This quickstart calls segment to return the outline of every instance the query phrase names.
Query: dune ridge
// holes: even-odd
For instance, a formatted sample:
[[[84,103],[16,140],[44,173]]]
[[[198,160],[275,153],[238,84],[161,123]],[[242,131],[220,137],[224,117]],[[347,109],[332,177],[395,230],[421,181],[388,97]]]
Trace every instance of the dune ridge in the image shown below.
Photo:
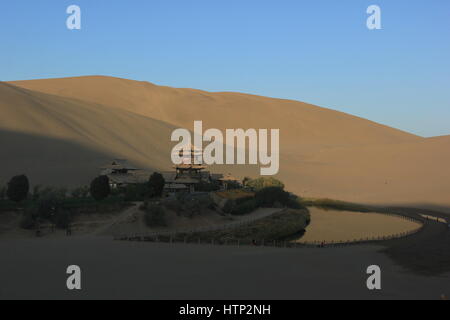
[[[351,201],[390,204],[420,203],[450,207],[450,180],[448,165],[450,158],[450,136],[430,138],[424,138],[367,120],[339,112],[296,101],[268,98],[240,93],[222,92],[214,93],[191,89],[181,89],[158,86],[150,83],[102,76],[21,81],[0,84],[0,130],[59,139],[99,152],[105,157],[111,155],[126,158],[140,166],[162,170],[170,169],[170,149],[174,144],[170,142],[170,134],[174,128],[181,127],[192,129],[194,120],[202,120],[205,128],[279,128],[281,136],[280,167],[279,177],[286,182],[288,188],[304,196],[336,198]],[[258,174],[257,166],[226,166],[212,169],[221,172],[229,172],[241,176]],[[73,177],[68,169],[67,174],[60,177],[60,183],[70,185]],[[36,163],[48,168],[45,157],[34,154]],[[67,168],[80,167],[83,160],[72,161],[66,161]],[[13,153],[18,151],[5,141],[3,145],[3,151]],[[86,182],[90,180],[92,171],[85,175]],[[28,149],[24,141],[23,151]],[[6,175],[1,175],[0,179],[6,179]]]

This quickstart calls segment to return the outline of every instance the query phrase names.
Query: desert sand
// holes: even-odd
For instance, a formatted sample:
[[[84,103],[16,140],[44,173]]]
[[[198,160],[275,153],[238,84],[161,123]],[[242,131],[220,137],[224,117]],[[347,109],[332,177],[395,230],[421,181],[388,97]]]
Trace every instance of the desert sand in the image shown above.
[[[409,273],[378,251],[383,248],[375,246],[354,246],[345,248],[305,249],[290,249],[251,247],[215,247],[208,245],[154,244],[134,242],[112,242],[109,238],[95,237],[75,237],[64,239],[39,239],[8,240],[0,242],[0,263],[2,270],[0,274],[0,299],[203,299],[432,299],[439,300],[442,294],[450,295],[449,284],[450,274],[443,274],[438,277],[427,277]],[[75,292],[66,289],[66,268],[73,264],[79,265],[82,273],[82,290]],[[382,269],[382,291],[369,291],[366,286],[367,267],[376,264]]]
[[[364,213],[345,211],[325,210],[317,208],[309,208],[311,216],[311,223],[308,227],[305,234],[296,242],[306,243],[319,242],[317,243],[343,242],[369,238],[391,236],[416,230],[420,228],[421,224],[400,218],[401,217],[391,216],[375,213]]]
[[[99,171],[98,167],[112,157],[126,158],[134,164],[143,168],[166,170],[171,168],[170,151],[174,144],[170,142],[170,133],[177,127],[192,129],[194,120],[202,120],[205,128],[280,128],[281,157],[279,178],[285,182],[289,190],[308,197],[326,197],[365,203],[411,205],[418,207],[432,207],[450,211],[450,169],[450,137],[424,138],[340,112],[300,102],[230,92],[214,93],[191,89],[179,89],[159,86],[149,83],[108,77],[94,76],[88,77],[25,81],[0,83],[0,141],[2,148],[0,183],[4,183],[14,174],[27,173],[33,183],[67,185],[87,184]],[[225,166],[213,168],[213,171],[228,172],[241,177],[246,175],[258,176],[259,166]]]

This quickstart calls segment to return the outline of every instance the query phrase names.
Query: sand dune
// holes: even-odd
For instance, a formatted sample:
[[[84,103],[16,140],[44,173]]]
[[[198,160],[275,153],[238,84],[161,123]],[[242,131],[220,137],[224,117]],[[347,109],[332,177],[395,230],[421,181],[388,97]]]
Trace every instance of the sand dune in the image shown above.
[[[68,172],[58,177],[61,184],[73,184],[75,174],[73,168],[89,167],[97,156],[100,165],[105,157],[114,156],[126,158],[140,166],[165,170],[170,167],[170,133],[176,127],[192,128],[193,120],[203,120],[204,128],[279,128],[281,136],[281,151],[280,176],[291,190],[303,195],[329,197],[362,202],[433,205],[450,207],[450,183],[448,165],[450,158],[450,137],[423,138],[343,113],[295,101],[275,99],[237,93],[213,93],[190,89],[179,89],[157,86],[149,83],[108,77],[81,77],[75,78],[23,81],[8,83],[0,83],[0,130],[10,133],[17,133],[69,142],[82,154],[100,153],[84,161],[79,158],[63,160]],[[22,141],[23,149],[19,152],[15,144],[8,144],[8,139],[2,139],[3,150],[10,155],[0,161],[9,163],[7,173],[1,175],[1,180],[10,173],[24,170],[20,161],[15,163],[14,158],[32,157],[38,166],[52,171],[52,165],[43,154],[27,153],[28,147],[34,141],[31,137],[29,143]],[[214,168],[222,172],[231,172],[240,176],[258,174],[257,166]],[[92,178],[92,170],[85,174],[86,181]],[[79,180],[82,170],[78,170],[76,175]],[[51,149],[58,154],[58,147]]]
[[[3,179],[19,172],[27,173],[38,180],[33,183],[55,183],[69,185],[83,181],[87,182],[99,172],[99,168],[108,158],[129,158],[138,165],[148,164],[147,168],[159,168],[169,164],[170,156],[170,146],[165,142],[174,128],[167,124],[122,110],[31,91],[0,82],[0,124],[2,148],[1,164],[3,168],[9,168],[0,174]],[[83,174],[82,169],[92,168]],[[49,173],[55,170],[49,177],[45,173]]]
[[[288,161],[287,176],[296,172],[304,188],[302,194],[312,196],[320,196],[325,194],[333,198],[344,199],[351,201],[363,201],[368,203],[399,204],[411,204],[428,207],[432,205],[446,206],[450,205],[450,172],[449,168],[450,158],[450,137],[442,137],[437,139],[425,139],[419,142],[332,149],[311,155],[307,161],[293,165],[292,161]]]
[[[405,141],[418,141],[419,137],[343,113],[295,101],[268,98],[238,93],[213,93],[191,89],[179,89],[157,86],[150,83],[107,77],[83,77],[73,78],[12,82],[12,84],[29,89],[92,102],[125,110],[186,128],[192,128],[194,120],[202,120],[206,128],[279,128],[282,132],[283,147],[286,151],[292,148],[296,151],[300,149],[315,149],[325,147],[363,145],[375,143],[389,143]]]

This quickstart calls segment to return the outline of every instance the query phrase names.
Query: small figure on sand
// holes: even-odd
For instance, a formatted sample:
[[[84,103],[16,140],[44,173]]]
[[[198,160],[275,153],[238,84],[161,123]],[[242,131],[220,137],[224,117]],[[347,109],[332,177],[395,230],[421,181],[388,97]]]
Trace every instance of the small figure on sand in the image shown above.
[[[41,230],[40,223],[38,220],[36,223],[36,228],[35,233],[36,237],[40,237],[41,235]]]
[[[69,224],[66,229],[66,236],[71,236],[72,234],[72,232],[70,224]]]

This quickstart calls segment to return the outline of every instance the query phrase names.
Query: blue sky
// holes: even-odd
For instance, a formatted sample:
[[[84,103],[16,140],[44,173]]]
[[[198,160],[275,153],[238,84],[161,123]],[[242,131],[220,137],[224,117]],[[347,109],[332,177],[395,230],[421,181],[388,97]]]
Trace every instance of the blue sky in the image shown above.
[[[345,0],[291,0],[134,0],[124,1],[102,0],[16,0],[0,2],[0,77],[1,81],[100,74],[148,81],[158,84],[179,87],[189,87],[213,91],[236,91],[304,101],[350,113],[424,136],[450,134],[450,0],[387,1]],[[82,30],[72,32],[66,28],[66,8],[73,4],[80,5],[82,12]],[[382,30],[368,30],[366,26],[366,8],[373,4],[380,5],[382,12]]]

